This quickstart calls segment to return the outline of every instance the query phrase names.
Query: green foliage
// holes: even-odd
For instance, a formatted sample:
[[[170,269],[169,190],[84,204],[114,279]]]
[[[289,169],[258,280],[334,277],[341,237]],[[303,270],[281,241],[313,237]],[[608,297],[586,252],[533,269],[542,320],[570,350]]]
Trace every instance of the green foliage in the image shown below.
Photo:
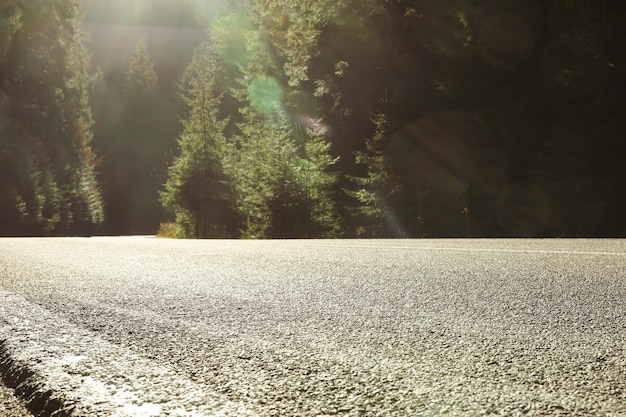
[[[244,221],[243,228],[243,237],[254,238],[331,237],[337,234],[337,220],[330,193],[337,176],[327,171],[337,161],[329,155],[329,145],[323,138],[321,134],[313,129],[304,129],[304,137],[298,138],[293,124],[285,113],[281,111],[268,116],[250,108],[245,112],[246,120],[239,125],[240,133],[237,138],[237,158],[232,168],[237,191],[237,207]]]
[[[185,20],[207,23],[207,44],[197,50],[182,79],[181,101],[186,108],[179,126],[172,99],[162,90],[174,70],[155,66],[144,41],[140,41],[126,70],[87,77],[88,59],[79,39],[80,9],[76,0],[0,1],[0,202],[1,234],[84,233],[103,220],[103,205],[95,175],[98,160],[91,150],[91,131],[103,157],[102,173],[110,233],[147,233],[162,222],[156,187],[165,182],[160,198],[180,229],[171,234],[193,237],[476,236],[618,235],[626,233],[625,198],[617,190],[625,188],[623,125],[626,55],[623,49],[625,5],[610,1],[330,0],[220,0],[218,9],[193,2],[193,12],[166,2],[159,8],[184,11]],[[86,98],[88,88],[94,91],[95,128]],[[175,137],[180,154],[165,168]],[[170,16],[158,16],[158,23],[169,22]]]
[[[407,219],[399,219],[400,211],[396,203],[404,188],[400,181],[388,151],[389,143],[389,125],[386,114],[380,113],[372,119],[375,129],[373,136],[366,140],[366,150],[356,152],[356,163],[362,165],[366,169],[367,177],[350,177],[357,189],[346,189],[345,192],[350,196],[358,200],[357,216],[361,231],[360,234],[370,237],[398,237],[406,235],[406,231],[399,226]]]
[[[13,37],[22,25],[22,10],[14,1],[5,1],[0,6],[0,63],[4,62],[6,54],[11,46]]]
[[[140,39],[132,56],[126,73],[125,94],[129,97],[143,96],[153,92],[157,85],[158,77],[154,68],[154,64],[151,58],[144,40]]]
[[[169,168],[165,191],[161,193],[161,199],[165,207],[175,215],[176,222],[184,228],[186,236],[202,238],[207,237],[231,237],[235,229],[235,216],[231,182],[225,171],[225,166],[231,153],[224,132],[229,120],[218,120],[218,112],[221,96],[216,90],[216,81],[219,77],[220,69],[215,56],[210,47],[205,45],[197,50],[183,80],[184,88],[181,96],[188,109],[187,117],[183,121],[183,132],[178,141],[180,154]]]
[[[90,233],[93,227],[102,222],[103,207],[95,172],[95,157],[91,149],[91,127],[93,122],[88,101],[88,56],[82,44],[80,24],[81,14],[79,3],[73,1],[51,2],[34,1],[30,2],[5,2],[1,7],[0,91],[2,114],[0,128],[2,138],[0,191],[2,195],[0,210],[3,215],[0,234],[12,234]]]
[[[276,115],[268,117],[251,107],[244,112],[244,121],[238,125],[240,133],[237,136],[237,158],[231,168],[237,191],[237,208],[244,220],[242,232],[243,236],[249,238],[258,238],[273,237],[283,231],[275,229],[279,213],[293,212],[300,204],[297,186],[294,181],[291,163],[296,155],[296,148],[289,136],[289,130],[285,123]]]
[[[271,46],[263,36],[259,21],[252,15],[239,17],[227,13],[217,24],[212,33],[214,40],[212,47],[204,46],[198,50],[184,77],[186,89],[183,99],[189,110],[188,116],[183,122],[184,130],[179,143],[181,153],[170,169],[162,198],[163,204],[175,213],[176,221],[187,228],[189,236],[203,236],[196,230],[202,216],[212,219],[212,230],[220,229],[222,234],[233,235],[233,224],[239,229],[235,234],[248,238],[334,236],[337,232],[337,218],[330,194],[337,177],[328,170],[337,160],[329,155],[330,149],[320,123],[312,120],[307,127],[285,110],[286,88]],[[224,101],[235,102],[239,112],[230,118],[219,119],[219,108]]]
[[[179,238],[186,238],[185,232],[185,228],[181,225],[176,223],[161,223],[161,224],[157,233],[157,237],[162,238],[172,238],[170,239]]]
[[[312,230],[310,236],[326,238],[337,237],[341,234],[336,205],[332,194],[338,180],[338,173],[330,170],[339,161],[339,157],[332,157],[331,152],[331,146],[316,125],[306,132],[309,136],[305,144],[305,152],[306,158],[301,161],[300,177],[298,182],[305,185],[307,203],[310,207],[310,219],[312,223]]]

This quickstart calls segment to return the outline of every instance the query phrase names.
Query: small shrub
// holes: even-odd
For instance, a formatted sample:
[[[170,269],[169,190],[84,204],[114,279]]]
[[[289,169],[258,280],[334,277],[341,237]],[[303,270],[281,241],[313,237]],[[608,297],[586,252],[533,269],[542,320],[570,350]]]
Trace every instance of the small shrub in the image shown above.
[[[185,238],[185,233],[184,228],[180,225],[176,223],[161,223],[156,237],[163,238]]]

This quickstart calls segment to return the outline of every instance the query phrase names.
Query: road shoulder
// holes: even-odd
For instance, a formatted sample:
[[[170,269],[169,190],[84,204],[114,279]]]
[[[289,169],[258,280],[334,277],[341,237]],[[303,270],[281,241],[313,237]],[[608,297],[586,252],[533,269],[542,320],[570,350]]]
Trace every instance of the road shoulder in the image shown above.
[[[32,417],[32,414],[28,410],[24,401],[16,396],[14,390],[4,385],[0,381],[0,416],[21,417]]]

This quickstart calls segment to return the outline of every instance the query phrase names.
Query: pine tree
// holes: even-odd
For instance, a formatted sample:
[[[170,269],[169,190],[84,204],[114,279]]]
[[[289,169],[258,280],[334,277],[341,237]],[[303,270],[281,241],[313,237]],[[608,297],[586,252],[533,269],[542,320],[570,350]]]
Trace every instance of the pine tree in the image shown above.
[[[80,21],[82,17],[79,1],[67,1],[54,2],[11,2],[0,8],[3,23],[0,62],[0,105],[3,109],[0,127],[2,138],[0,192],[3,196],[0,207],[5,223],[0,229],[1,234],[91,233],[93,227],[102,221],[102,203],[95,174],[96,157],[91,149],[91,113],[87,99],[89,58],[82,44]]]
[[[180,154],[169,169],[165,190],[160,196],[165,207],[175,215],[176,222],[182,225],[188,237],[204,238],[209,237],[233,237],[236,229],[236,217],[231,180],[226,173],[226,166],[233,153],[225,135],[228,119],[218,119],[218,113],[222,95],[217,89],[217,81],[220,77],[221,69],[210,46],[204,45],[196,50],[192,62],[187,69],[183,78],[184,89],[180,95],[187,108],[187,116],[183,121],[183,131],[178,141]]]
[[[239,133],[236,137],[238,151],[231,170],[235,183],[237,199],[237,208],[243,221],[242,234],[247,238],[293,237],[293,219],[289,218],[300,204],[290,168],[290,164],[296,156],[296,149],[290,138],[290,134],[286,124],[282,122],[277,114],[268,116],[251,106],[242,109],[244,121],[238,124]]]
[[[237,153],[231,170],[236,190],[238,211],[242,220],[242,232],[244,237],[258,238],[277,237],[311,237],[330,236],[336,233],[337,221],[331,196],[331,191],[337,176],[327,171],[337,161],[330,156],[330,145],[325,141],[323,129],[312,119],[309,127],[297,121],[288,113],[284,104],[286,85],[268,74],[279,72],[268,50],[269,46],[260,39],[251,37],[252,41],[246,44],[250,54],[247,66],[240,69],[239,87],[231,90],[234,96],[239,101],[241,122],[237,123],[237,132],[235,139]]]
[[[405,235],[399,224],[400,220],[394,203],[402,189],[390,157],[387,153],[387,149],[389,142],[389,137],[387,116],[383,113],[379,113],[371,120],[375,127],[374,135],[366,140],[366,150],[356,152],[356,163],[362,165],[366,169],[367,177],[350,177],[357,187],[357,190],[345,189],[346,193],[350,196],[357,199],[359,203],[356,214],[361,224],[357,234],[372,237],[396,237]]]
[[[153,93],[157,85],[158,77],[154,67],[154,64],[148,51],[147,46],[143,38],[138,41],[134,52],[130,60],[126,74],[125,85],[125,94],[131,98],[138,98]]]
[[[70,69],[65,82],[65,87],[63,109],[60,115],[62,121],[70,126],[61,128],[60,135],[68,135],[72,141],[68,146],[72,163],[69,168],[65,165],[65,171],[61,177],[67,178],[71,185],[71,190],[66,198],[70,203],[70,213],[65,216],[67,230],[74,230],[80,233],[90,233],[95,225],[99,226],[104,221],[104,213],[102,197],[96,173],[96,168],[99,161],[91,146],[93,137],[92,130],[93,122],[92,113],[89,102],[90,77],[88,72],[90,66],[88,53],[77,37],[81,30],[78,18],[83,16],[76,4],[73,32],[74,42],[68,42],[68,54],[65,65]]]
[[[331,153],[331,146],[325,137],[325,129],[320,121],[313,121],[305,130],[304,158],[301,159],[297,171],[299,175],[298,181],[306,192],[306,204],[310,221],[310,227],[305,233],[306,237],[329,238],[341,236],[340,226],[334,194],[338,180],[338,172],[333,170],[340,157],[333,157]]]
[[[242,236],[252,238],[281,237],[328,236],[336,231],[336,217],[330,194],[337,176],[327,171],[336,160],[328,155],[330,147],[326,142],[323,134],[297,121],[298,117],[289,113],[286,96],[292,89],[297,89],[296,82],[283,72],[283,58],[276,54],[277,49],[268,30],[275,30],[267,19],[277,9],[265,10],[256,2],[246,2],[237,14],[227,14],[219,20],[212,32],[212,41],[226,68],[228,83],[227,98],[236,112],[231,113],[232,141],[235,151],[227,167],[228,172],[233,181]]]
[[[550,197],[552,207],[549,221],[539,222],[535,228],[548,233],[567,236],[602,236],[608,233],[606,221],[608,212],[620,208],[612,207],[619,199],[614,192],[616,181],[624,181],[624,173],[619,180],[620,169],[614,170],[621,162],[613,158],[611,148],[623,141],[612,138],[610,113],[624,101],[612,102],[613,94],[609,87],[611,76],[621,72],[607,54],[610,40],[610,20],[620,18],[610,13],[608,2],[565,1],[552,13],[553,25],[546,29],[549,38],[539,62],[544,72],[546,86],[550,94],[545,100],[550,106],[556,123],[544,127],[545,134],[537,152],[537,156],[529,168],[529,175]]]
[[[356,215],[342,219],[365,227],[367,236],[423,236],[599,234],[620,234],[624,227],[624,197],[616,191],[626,182],[621,162],[624,71],[620,21],[624,19],[623,6],[613,1],[476,1],[276,0],[243,0],[229,3],[230,9],[212,24],[210,39],[225,74],[215,97],[215,142],[226,143],[221,167],[234,193],[239,230],[247,237],[329,236],[334,234],[337,206],[356,206]],[[333,194],[339,180],[350,192]],[[200,198],[200,190],[214,186],[196,185],[193,196]],[[336,165],[327,139],[341,159]],[[387,104],[382,108],[379,99],[384,96]],[[201,177],[213,177],[207,170]]]
[[[237,192],[237,207],[243,221],[243,236],[254,238],[332,237],[337,234],[338,221],[331,193],[337,179],[336,174],[329,171],[337,159],[330,156],[330,146],[316,127],[305,127],[299,135],[294,123],[284,111],[280,110],[267,114],[260,111],[251,105],[242,110],[245,120],[238,125],[237,150],[231,170]]]

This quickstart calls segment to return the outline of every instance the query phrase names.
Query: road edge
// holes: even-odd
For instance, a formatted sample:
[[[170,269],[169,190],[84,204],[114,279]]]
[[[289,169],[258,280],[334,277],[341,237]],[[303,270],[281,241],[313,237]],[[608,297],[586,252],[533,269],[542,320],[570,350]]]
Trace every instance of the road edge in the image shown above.
[[[3,384],[14,390],[15,396],[24,401],[27,410],[35,416],[40,417],[73,417],[74,405],[68,404],[65,398],[47,387],[38,373],[28,366],[13,358],[10,348],[6,339],[0,339],[0,379]]]

